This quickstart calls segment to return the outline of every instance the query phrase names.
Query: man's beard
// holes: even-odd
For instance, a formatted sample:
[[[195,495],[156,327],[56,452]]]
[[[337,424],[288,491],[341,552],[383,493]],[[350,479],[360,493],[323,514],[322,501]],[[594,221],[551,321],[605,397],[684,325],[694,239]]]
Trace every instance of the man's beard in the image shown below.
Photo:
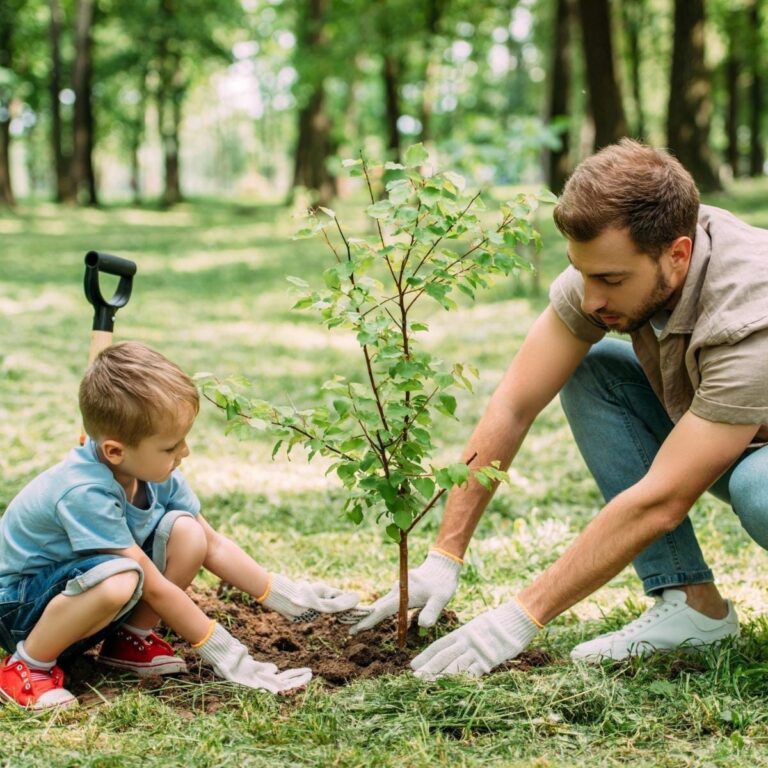
[[[667,306],[674,292],[665,277],[660,267],[657,267],[657,281],[651,293],[636,311],[624,321],[610,327],[614,330],[624,333],[633,333],[649,322],[652,317]]]

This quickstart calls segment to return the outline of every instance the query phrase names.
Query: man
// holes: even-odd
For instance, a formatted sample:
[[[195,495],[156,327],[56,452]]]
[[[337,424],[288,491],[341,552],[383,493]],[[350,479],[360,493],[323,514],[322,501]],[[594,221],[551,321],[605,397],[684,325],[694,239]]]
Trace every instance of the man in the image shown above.
[[[669,154],[626,139],[583,161],[569,180],[554,212],[555,223],[565,236],[570,264],[550,289],[550,305],[535,322],[488,405],[465,450],[465,459],[476,452],[475,467],[497,460],[508,468],[536,416],[558,392],[578,445],[607,503],[563,555],[513,600],[483,614],[431,645],[411,665],[423,677],[464,672],[478,676],[520,653],[546,623],[596,590],[632,561],[647,593],[656,597],[655,605],[626,627],[578,645],[571,654],[575,660],[617,659],[682,645],[710,645],[739,633],[735,608],[720,595],[687,516],[696,499],[708,489],[730,503],[749,535],[768,550],[768,448],[760,448],[768,442],[768,231],[753,229],[724,210],[701,205],[692,176]],[[435,547],[422,565],[409,572],[411,607],[422,608],[420,624],[430,626],[456,590],[463,555],[491,494],[473,481],[451,492]],[[397,610],[397,596],[393,591],[375,603],[371,614],[353,629],[367,629]],[[603,336],[611,330],[629,334],[633,343]]]

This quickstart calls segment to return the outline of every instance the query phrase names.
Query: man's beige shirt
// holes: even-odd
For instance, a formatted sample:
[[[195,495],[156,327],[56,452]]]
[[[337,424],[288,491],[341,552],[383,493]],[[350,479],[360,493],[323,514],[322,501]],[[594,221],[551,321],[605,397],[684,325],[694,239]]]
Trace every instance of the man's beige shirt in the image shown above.
[[[662,332],[657,335],[649,323],[630,335],[635,353],[654,390],[675,424],[687,410],[706,420],[723,423],[762,425],[752,445],[768,443],[768,230],[751,227],[726,211],[710,206],[701,206],[690,267],[681,296]],[[573,267],[569,267],[552,283],[549,300],[557,314],[578,338],[595,344],[609,329],[582,310],[583,279]]]

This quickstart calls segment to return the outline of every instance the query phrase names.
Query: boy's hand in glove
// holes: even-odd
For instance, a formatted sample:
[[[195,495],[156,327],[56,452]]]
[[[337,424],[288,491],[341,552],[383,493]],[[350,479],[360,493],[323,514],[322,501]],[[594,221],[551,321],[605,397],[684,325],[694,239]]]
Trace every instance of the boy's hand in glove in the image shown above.
[[[359,594],[355,592],[345,592],[321,582],[294,581],[281,574],[270,574],[270,579],[266,594],[257,600],[266,608],[274,611],[295,622],[306,622],[314,620],[322,613],[337,614],[340,621],[344,623],[353,623],[360,618],[360,614],[353,610],[360,600]]]
[[[285,693],[304,686],[311,680],[312,674],[311,670],[306,668],[290,669],[279,672],[274,664],[259,662],[252,658],[246,647],[216,622],[211,635],[199,644],[192,647],[202,659],[211,665],[218,676],[226,680],[251,688],[265,690],[275,694]]]

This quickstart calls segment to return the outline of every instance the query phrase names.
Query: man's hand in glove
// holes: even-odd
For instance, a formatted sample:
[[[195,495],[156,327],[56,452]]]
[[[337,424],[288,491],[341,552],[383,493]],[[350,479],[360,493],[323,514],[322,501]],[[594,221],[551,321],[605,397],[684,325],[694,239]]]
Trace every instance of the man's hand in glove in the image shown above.
[[[542,627],[528,613],[519,602],[513,600],[495,609],[484,612],[463,626],[436,641],[412,660],[411,666],[417,676],[423,679],[430,680],[446,675],[465,674],[477,677],[488,672],[503,662],[520,654]]]
[[[457,588],[459,576],[463,563],[461,559],[441,550],[432,549],[420,567],[409,570],[408,575],[409,608],[422,608],[417,621],[421,627],[430,627],[434,625],[443,609],[453,596]],[[373,628],[386,618],[397,613],[399,605],[399,585],[396,583],[389,592],[369,607],[370,613],[351,628],[350,633],[353,634]],[[360,607],[358,611],[365,611],[366,607]]]

